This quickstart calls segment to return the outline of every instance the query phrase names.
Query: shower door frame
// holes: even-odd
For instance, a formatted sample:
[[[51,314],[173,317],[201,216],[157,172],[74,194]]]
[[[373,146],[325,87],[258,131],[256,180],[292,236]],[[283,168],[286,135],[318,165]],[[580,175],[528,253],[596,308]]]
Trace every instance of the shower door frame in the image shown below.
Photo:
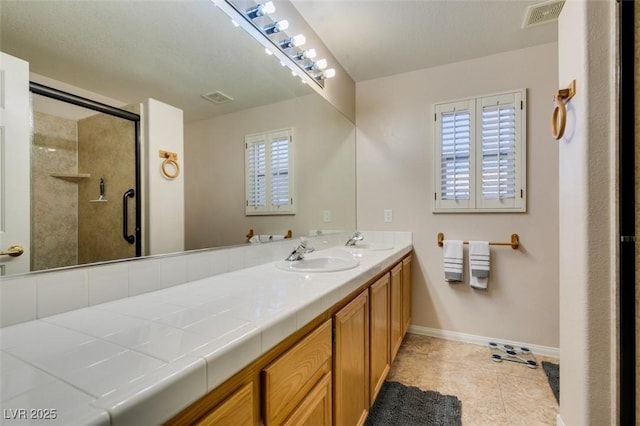
[[[139,258],[142,254],[142,233],[141,224],[142,217],[141,206],[142,195],[140,191],[141,183],[140,160],[141,153],[140,134],[140,115],[86,98],[30,81],[29,86],[30,92],[39,95],[92,110],[98,112],[124,119],[134,123],[135,143],[135,206],[136,210],[135,215],[135,256]]]
[[[619,247],[618,267],[619,273],[619,337],[619,362],[618,366],[619,388],[619,425],[634,424],[638,421],[637,404],[638,390],[636,348],[639,329],[636,307],[636,282],[637,276],[635,247],[636,243],[635,180],[636,167],[635,162],[635,135],[636,117],[635,92],[636,88],[635,75],[635,8],[634,1],[618,0],[618,18],[619,22],[618,45],[619,68],[618,83],[619,108],[618,163],[618,225]]]

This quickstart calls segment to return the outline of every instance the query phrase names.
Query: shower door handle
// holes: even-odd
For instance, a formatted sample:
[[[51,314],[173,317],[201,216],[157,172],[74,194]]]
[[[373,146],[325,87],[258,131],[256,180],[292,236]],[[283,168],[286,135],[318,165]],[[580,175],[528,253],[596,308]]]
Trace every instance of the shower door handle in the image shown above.
[[[123,238],[130,244],[134,244],[135,240],[135,236],[128,234],[128,198],[132,198],[136,195],[134,189],[128,189],[123,195]]]

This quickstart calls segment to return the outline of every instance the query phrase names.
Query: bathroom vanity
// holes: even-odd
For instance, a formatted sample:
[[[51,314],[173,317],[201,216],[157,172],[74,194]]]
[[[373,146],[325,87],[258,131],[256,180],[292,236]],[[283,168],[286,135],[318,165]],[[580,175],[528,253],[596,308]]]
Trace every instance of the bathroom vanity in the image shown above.
[[[177,425],[257,425],[262,421],[266,425],[348,425],[364,425],[368,411],[383,383],[410,322],[411,308],[411,254],[407,254],[393,266],[369,280],[231,378],[168,422]]]
[[[217,274],[133,296],[42,317],[0,329],[3,376],[2,400],[3,424],[26,424],[14,416],[40,409],[55,410],[55,417],[46,424],[87,424],[104,425],[167,424],[271,425],[280,424],[356,424],[363,423],[409,325],[411,312],[411,233],[368,233],[366,242],[383,241],[387,246],[343,247],[348,235],[309,238],[309,242],[317,249],[289,271],[278,266],[296,244],[287,241],[106,265],[99,270],[102,281],[114,287],[118,278],[127,281],[130,289],[140,288],[145,276],[164,278],[163,274],[185,269],[187,276],[209,261]],[[23,287],[35,279],[37,288],[89,277],[89,294],[98,272],[81,268],[52,275],[31,276],[1,283]],[[339,268],[349,263],[349,268],[330,272],[318,269]],[[228,265],[222,272],[219,264]]]

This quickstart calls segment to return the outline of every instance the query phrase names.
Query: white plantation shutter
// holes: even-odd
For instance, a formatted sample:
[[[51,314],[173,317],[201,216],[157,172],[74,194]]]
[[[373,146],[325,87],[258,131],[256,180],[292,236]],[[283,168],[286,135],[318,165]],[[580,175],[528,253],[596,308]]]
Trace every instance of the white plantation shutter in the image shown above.
[[[267,194],[266,187],[266,142],[261,139],[246,143],[246,159],[247,181],[247,207],[251,207],[255,211],[264,211],[266,207],[266,198]]]
[[[281,209],[290,205],[290,200],[291,196],[290,192],[289,173],[289,147],[290,139],[287,134],[271,141],[271,193],[272,195],[271,204],[274,208]]]
[[[525,89],[522,90],[458,101],[439,104],[435,105],[435,121],[434,150],[437,163],[434,168],[437,173],[435,179],[434,212],[505,211],[525,211],[524,193],[525,175],[525,116]]]
[[[449,209],[468,208],[473,202],[473,194],[471,186],[473,155],[472,142],[475,132],[473,123],[474,103],[467,101],[437,105],[436,110],[436,136],[439,141],[436,145],[436,157],[440,161],[439,167],[435,168],[436,172],[437,192],[436,197],[437,208]]]
[[[245,214],[251,215],[294,214],[293,205],[292,185],[293,179],[293,153],[292,149],[293,129],[286,129],[267,133],[245,136],[246,205]]]
[[[521,188],[522,189],[520,176],[523,168],[521,164],[522,148],[522,113],[524,106],[520,91],[493,96],[488,96],[478,99],[479,107],[478,133],[481,137],[481,150],[482,154],[478,159],[478,208],[503,209],[522,208]]]

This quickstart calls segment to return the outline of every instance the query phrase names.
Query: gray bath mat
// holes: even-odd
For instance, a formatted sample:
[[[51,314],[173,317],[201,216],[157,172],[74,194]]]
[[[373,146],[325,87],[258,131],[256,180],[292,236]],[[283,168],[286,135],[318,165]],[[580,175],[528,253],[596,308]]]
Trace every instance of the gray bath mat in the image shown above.
[[[393,425],[404,426],[461,426],[461,402],[456,396],[443,395],[435,391],[424,391],[416,387],[403,385],[397,382],[385,381],[369,413],[365,426],[389,426]]]
[[[557,402],[559,403],[559,395],[560,391],[559,378],[559,365],[557,364],[545,361],[542,361],[542,366],[547,376],[549,384],[551,388]]]

